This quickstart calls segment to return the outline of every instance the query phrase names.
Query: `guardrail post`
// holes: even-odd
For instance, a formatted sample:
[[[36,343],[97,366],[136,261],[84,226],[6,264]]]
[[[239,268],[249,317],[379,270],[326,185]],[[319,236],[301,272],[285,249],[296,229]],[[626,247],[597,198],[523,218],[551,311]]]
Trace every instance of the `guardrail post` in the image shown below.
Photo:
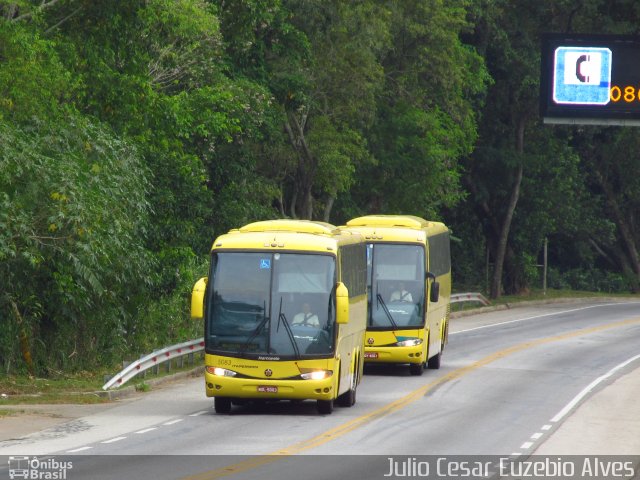
[[[152,368],[152,372],[154,375],[158,375],[159,373],[159,364],[155,364]],[[153,352],[154,353],[158,352],[158,349],[154,349]]]
[[[147,374],[147,371],[145,370],[141,372],[141,374],[142,378],[146,378]],[[140,359],[143,359],[145,355],[141,354],[140,357]]]

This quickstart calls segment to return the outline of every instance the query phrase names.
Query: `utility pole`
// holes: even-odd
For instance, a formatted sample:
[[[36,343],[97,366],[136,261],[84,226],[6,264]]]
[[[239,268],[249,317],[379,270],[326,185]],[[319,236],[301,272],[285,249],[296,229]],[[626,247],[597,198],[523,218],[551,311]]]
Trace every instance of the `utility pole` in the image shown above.
[[[547,279],[548,257],[548,239],[546,236],[544,240],[543,259],[543,295],[546,296],[547,286]]]

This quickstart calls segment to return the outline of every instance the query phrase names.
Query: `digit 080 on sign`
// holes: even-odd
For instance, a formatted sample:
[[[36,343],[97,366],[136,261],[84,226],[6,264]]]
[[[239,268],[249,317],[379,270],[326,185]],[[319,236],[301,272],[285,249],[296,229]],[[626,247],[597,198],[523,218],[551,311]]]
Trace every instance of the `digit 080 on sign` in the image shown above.
[[[624,86],[613,85],[610,89],[609,97],[611,102],[615,103],[620,102],[632,103],[633,102],[640,101],[640,87],[636,87],[628,85]]]

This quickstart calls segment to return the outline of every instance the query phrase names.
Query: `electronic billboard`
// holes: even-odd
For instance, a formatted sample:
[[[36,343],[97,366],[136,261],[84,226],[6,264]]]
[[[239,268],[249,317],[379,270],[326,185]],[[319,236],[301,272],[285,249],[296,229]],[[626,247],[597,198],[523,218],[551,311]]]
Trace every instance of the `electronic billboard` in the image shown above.
[[[569,34],[545,34],[542,39],[540,97],[540,110],[544,123],[616,125],[633,125],[640,126],[640,36]]]

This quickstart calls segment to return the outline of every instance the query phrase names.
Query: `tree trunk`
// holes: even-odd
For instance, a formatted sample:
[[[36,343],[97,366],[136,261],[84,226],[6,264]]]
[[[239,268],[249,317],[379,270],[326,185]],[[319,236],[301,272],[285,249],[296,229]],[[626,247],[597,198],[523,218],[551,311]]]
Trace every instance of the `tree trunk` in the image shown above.
[[[503,269],[502,291],[503,290],[505,294],[520,294],[527,291],[529,286],[523,270],[521,266],[518,262],[518,257],[512,247],[507,243],[507,247]]]
[[[634,236],[632,231],[626,219],[624,214],[621,210],[612,187],[604,177],[600,171],[595,171],[595,177],[605,193],[606,200],[613,219],[620,233],[621,238],[628,264],[635,277],[635,285],[640,281],[640,260]]]
[[[523,176],[523,163],[522,156],[524,149],[524,140],[525,118],[521,117],[518,124],[516,139],[516,150],[519,157],[519,165],[517,170],[505,216],[501,228],[495,255],[495,262],[490,294],[492,299],[496,299],[500,297],[502,292],[502,279],[507,243],[514,212],[519,198],[520,188]]]
[[[285,213],[285,209],[283,195],[283,188],[281,184],[279,191],[280,189],[279,195],[277,200],[279,213],[280,213],[281,218],[285,218],[286,214]]]
[[[327,201],[326,201],[324,209],[323,217],[323,221],[327,223],[330,223],[330,217],[332,208],[335,201],[335,196],[333,195],[328,195]]]
[[[304,200],[303,213],[302,218],[304,219],[311,220],[313,216],[313,199],[311,191],[311,185],[305,185],[305,193]]]
[[[291,196],[290,207],[290,216],[295,219],[298,218],[296,210],[297,208],[297,204],[298,190],[297,183],[295,183],[294,186],[293,192]]]
[[[294,113],[288,113],[285,125],[285,129],[288,135],[290,143],[296,152],[298,157],[298,164],[295,177],[294,196],[291,207],[292,217],[300,217],[306,219],[311,219],[313,214],[313,200],[312,191],[313,183],[317,166],[317,160],[307,144],[304,131],[307,117],[303,112],[299,120]],[[301,199],[301,204],[299,210],[296,204],[298,199]]]
[[[15,317],[19,332],[19,340],[21,352],[29,373],[29,375],[33,377],[35,373],[31,352],[30,343],[27,328],[17,305],[13,299],[9,298],[10,303]]]

